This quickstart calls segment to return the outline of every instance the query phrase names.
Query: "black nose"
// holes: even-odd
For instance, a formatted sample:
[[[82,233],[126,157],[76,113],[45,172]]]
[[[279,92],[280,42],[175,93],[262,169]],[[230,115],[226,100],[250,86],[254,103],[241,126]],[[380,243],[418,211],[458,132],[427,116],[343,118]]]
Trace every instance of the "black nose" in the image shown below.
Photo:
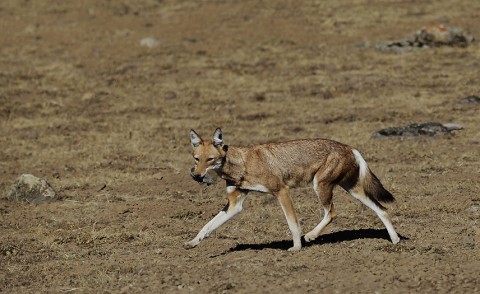
[[[191,175],[193,179],[197,181],[198,182],[203,182],[203,178],[205,177],[200,174],[194,174],[192,173]]]

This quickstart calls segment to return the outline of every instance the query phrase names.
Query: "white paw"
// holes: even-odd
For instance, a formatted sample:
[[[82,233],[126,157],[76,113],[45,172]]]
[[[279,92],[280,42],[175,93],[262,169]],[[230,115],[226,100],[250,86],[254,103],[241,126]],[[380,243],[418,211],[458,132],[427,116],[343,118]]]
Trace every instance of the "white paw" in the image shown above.
[[[301,246],[294,246],[290,248],[289,247],[288,251],[293,252],[299,251],[301,250]]]
[[[391,237],[392,243],[395,244],[399,243],[400,239],[398,236],[393,236],[395,237]]]
[[[197,246],[198,244],[198,243],[192,241],[184,243],[183,247],[186,249],[191,249]]]
[[[316,237],[315,235],[311,233],[307,233],[304,237],[304,238],[306,242],[310,242],[316,239],[317,235]]]

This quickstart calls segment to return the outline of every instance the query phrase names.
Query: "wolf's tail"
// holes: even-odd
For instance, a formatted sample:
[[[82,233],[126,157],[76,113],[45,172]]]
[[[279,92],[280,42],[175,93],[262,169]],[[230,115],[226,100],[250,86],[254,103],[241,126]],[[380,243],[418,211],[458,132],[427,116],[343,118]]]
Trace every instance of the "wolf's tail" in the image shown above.
[[[357,149],[353,149],[352,151],[359,167],[359,176],[358,183],[363,189],[367,197],[384,210],[386,208],[379,203],[381,202],[386,203],[390,203],[395,201],[395,199],[391,193],[385,189],[380,181],[372,171],[371,171],[366,162]]]

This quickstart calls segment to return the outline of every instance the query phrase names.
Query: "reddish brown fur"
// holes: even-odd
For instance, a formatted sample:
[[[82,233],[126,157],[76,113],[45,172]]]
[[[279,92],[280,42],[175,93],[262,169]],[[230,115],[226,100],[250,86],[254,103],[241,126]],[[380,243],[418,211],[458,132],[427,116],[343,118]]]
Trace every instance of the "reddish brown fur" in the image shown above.
[[[393,197],[382,185],[378,179],[370,170],[359,153],[347,145],[327,139],[308,139],[243,147],[227,146],[223,144],[223,134],[219,128],[215,132],[213,141],[204,141],[192,129],[191,139],[196,166],[192,170],[192,176],[197,180],[203,180],[209,169],[214,169],[220,177],[227,182],[229,197],[229,204],[226,209],[205,226],[196,238],[186,244],[187,247],[194,247],[211,232],[241,210],[241,204],[249,191],[257,191],[270,193],[278,197],[294,239],[294,246],[290,249],[297,250],[301,248],[299,223],[289,193],[289,189],[314,181],[314,189],[320,199],[325,211],[324,219],[316,228],[306,235],[306,241],[313,240],[335,216],[332,200],[332,192],[335,185],[339,185],[376,212],[385,224],[394,243],[398,242],[398,238],[383,207],[378,201],[392,202]],[[360,171],[363,167],[364,177],[360,179]]]
[[[239,187],[260,184],[266,187],[270,192],[277,192],[284,186],[292,188],[312,182],[316,173],[321,175],[318,181],[339,184],[353,183],[353,175],[357,166],[350,147],[334,141],[323,139],[313,139],[309,140],[299,140],[280,143],[273,143],[249,147],[235,147],[229,146],[224,166],[219,175],[234,185]]]

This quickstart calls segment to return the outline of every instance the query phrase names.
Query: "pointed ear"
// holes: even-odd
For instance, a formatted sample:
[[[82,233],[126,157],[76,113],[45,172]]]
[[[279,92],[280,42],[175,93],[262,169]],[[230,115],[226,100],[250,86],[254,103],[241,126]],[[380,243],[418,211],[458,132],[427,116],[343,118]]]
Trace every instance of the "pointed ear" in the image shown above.
[[[220,128],[217,128],[215,131],[213,138],[213,143],[216,148],[221,147],[224,145],[223,138],[223,134]]]
[[[199,135],[192,129],[191,131],[190,129],[190,138],[192,147],[198,147],[202,142],[203,141]]]

